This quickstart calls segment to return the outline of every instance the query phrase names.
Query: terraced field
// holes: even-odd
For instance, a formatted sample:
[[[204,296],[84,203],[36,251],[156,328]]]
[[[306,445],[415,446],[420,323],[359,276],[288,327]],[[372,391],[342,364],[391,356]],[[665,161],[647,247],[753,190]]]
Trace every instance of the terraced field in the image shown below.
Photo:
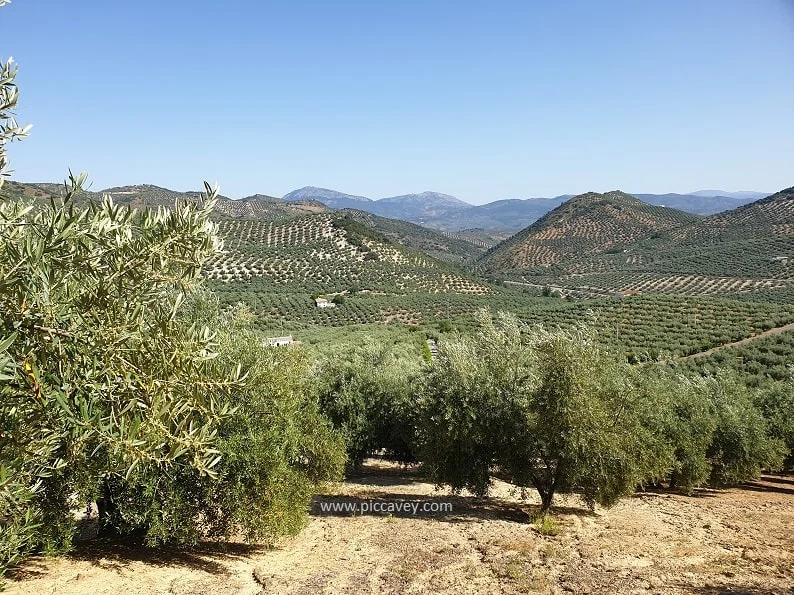
[[[432,230],[413,223],[381,217],[363,211],[352,209],[345,209],[342,213],[374,230],[394,242],[406,247],[417,250],[443,261],[453,263],[466,263],[472,261],[483,254],[495,241],[488,243],[485,239],[478,237],[468,237],[463,234]]]
[[[393,293],[411,292],[484,294],[490,291],[488,286],[464,275],[425,254],[396,245],[352,218],[342,215],[322,214],[279,221],[247,220],[221,221],[218,228],[225,239],[225,251],[214,258],[206,267],[206,278],[230,283],[259,281],[254,284],[261,291],[268,286],[289,285],[293,291],[300,289],[310,293],[332,294],[362,291]]]
[[[510,240],[482,258],[478,265],[486,269],[495,265],[499,273],[508,278],[539,284],[552,284],[586,296],[622,292],[673,293],[687,295],[743,295],[756,293],[774,301],[784,301],[794,286],[794,189],[788,189],[757,202],[717,215],[647,231],[632,242],[616,245],[604,251],[602,237],[612,234],[614,221],[612,205],[591,198],[582,223],[573,222],[564,211],[564,206],[524,232],[529,241]],[[526,268],[515,267],[505,255],[516,254]],[[566,235],[566,226],[581,231]],[[599,234],[594,231],[597,221],[601,227]]]
[[[696,222],[699,217],[672,209],[649,205],[621,192],[610,192],[605,194],[589,193],[575,197],[552,211],[529,227],[492,249],[477,264],[484,270],[506,273],[581,261],[610,251],[622,252],[624,246],[640,238]]]

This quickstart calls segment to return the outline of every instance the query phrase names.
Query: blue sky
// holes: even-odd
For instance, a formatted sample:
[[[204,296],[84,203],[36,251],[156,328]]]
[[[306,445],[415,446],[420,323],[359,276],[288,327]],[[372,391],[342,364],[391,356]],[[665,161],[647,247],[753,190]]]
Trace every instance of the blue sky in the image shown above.
[[[706,188],[773,191],[794,185],[794,0],[724,0],[504,2],[399,2],[139,1],[135,2],[18,0],[0,9],[0,57],[13,56],[20,66],[18,120],[34,125],[29,138],[10,147],[15,180],[60,181],[71,170],[88,171],[95,190],[120,184],[151,183],[179,190],[198,189],[202,180],[219,183],[224,194],[235,198],[256,193],[280,195],[303,185],[317,185],[375,198],[427,190],[443,191],[475,204],[493,200],[619,189],[634,192],[683,192]]]

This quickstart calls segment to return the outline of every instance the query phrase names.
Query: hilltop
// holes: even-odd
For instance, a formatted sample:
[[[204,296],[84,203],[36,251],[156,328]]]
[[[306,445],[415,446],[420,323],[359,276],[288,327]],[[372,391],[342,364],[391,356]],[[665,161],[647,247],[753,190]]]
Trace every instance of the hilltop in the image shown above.
[[[330,211],[328,207],[319,202],[310,200],[288,201],[266,195],[259,194],[235,200],[219,195],[213,216],[216,219],[235,218],[280,219]],[[176,203],[193,202],[200,200],[201,193],[197,191],[180,192],[149,184],[114,187],[95,192],[85,191],[76,197],[77,202],[101,200],[103,195],[110,195],[116,203],[128,205],[134,208],[150,208],[165,207],[172,208]],[[13,198],[22,197],[36,201],[47,200],[62,195],[64,188],[63,184],[40,183],[23,183],[9,180],[4,186],[4,190]]]
[[[424,224],[428,221],[432,222],[439,219],[443,220],[451,215],[470,210],[473,206],[460,200],[453,196],[437,192],[426,191],[418,194],[410,194],[384,198],[380,199],[369,204],[367,209],[374,214],[395,219],[400,219],[417,223]]]
[[[505,238],[530,225],[572,197],[566,194],[550,198],[515,198],[498,200],[480,205],[472,205],[450,195],[432,191],[375,199],[312,186],[307,186],[288,193],[280,199],[266,194],[256,194],[231,201],[227,209],[229,217],[256,217],[263,212],[276,213],[279,203],[313,205],[313,213],[322,205],[328,210],[355,209],[383,217],[411,222],[427,228],[456,233],[475,229],[477,239],[489,244]],[[673,208],[692,214],[709,215],[733,209],[768,195],[749,191],[731,193],[714,190],[683,194],[631,194],[648,204]],[[90,192],[85,195],[98,199],[104,191],[111,193],[117,201],[130,203],[136,206],[173,205],[175,200],[196,199],[198,192],[180,192],[145,184],[112,188],[98,192]],[[31,198],[43,198],[60,193],[64,187],[58,184],[24,184],[10,182],[20,187],[11,192],[22,193]],[[284,214],[288,216],[290,207],[283,207]]]
[[[281,198],[289,202],[309,200],[319,202],[332,209],[359,208],[363,208],[363,203],[369,203],[373,201],[366,197],[347,194],[333,190],[311,186],[307,186],[288,193]]]
[[[699,217],[673,209],[650,205],[618,190],[602,194],[590,192],[570,199],[512,237],[496,246],[478,261],[478,266],[484,270],[492,272],[510,273],[582,260],[608,252],[619,252],[628,244],[642,237],[696,222]]]

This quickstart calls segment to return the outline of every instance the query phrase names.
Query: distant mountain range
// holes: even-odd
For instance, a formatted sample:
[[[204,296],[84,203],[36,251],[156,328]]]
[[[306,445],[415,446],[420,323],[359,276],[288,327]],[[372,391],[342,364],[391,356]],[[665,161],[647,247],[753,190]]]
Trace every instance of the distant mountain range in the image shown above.
[[[305,187],[286,194],[283,199],[287,201],[317,201],[333,209],[359,209],[379,216],[402,220],[445,231],[458,231],[476,229],[492,232],[516,231],[530,225],[569,199],[573,195],[563,195],[551,198],[538,198],[498,200],[484,205],[471,205],[452,196],[436,192],[426,192],[383,198],[377,200],[317,187]],[[770,194],[752,191],[728,192],[717,190],[702,190],[687,194],[632,194],[647,204],[672,208],[699,215],[709,215],[736,208]]]
[[[471,231],[484,236],[501,239],[527,227],[570,199],[571,194],[548,198],[507,199],[475,206],[449,195],[431,191],[383,198],[377,200],[318,187],[305,187],[286,194],[281,200],[261,193],[239,199],[222,198],[217,209],[231,217],[257,216],[263,212],[289,212],[292,205],[300,211],[328,208],[335,210],[354,209],[383,217],[405,221],[445,232]],[[687,194],[648,194],[636,193],[631,195],[648,204],[671,208],[698,215],[710,215],[733,209],[767,196],[767,193],[747,191],[729,192],[718,190],[703,190]],[[98,198],[104,193],[110,194],[118,201],[137,206],[171,205],[177,200],[194,199],[198,197],[198,192],[179,192],[146,184],[110,188],[96,193],[87,193],[88,197]],[[18,193],[40,198],[60,193],[64,187],[58,184],[26,184],[11,182],[7,189],[14,194]]]

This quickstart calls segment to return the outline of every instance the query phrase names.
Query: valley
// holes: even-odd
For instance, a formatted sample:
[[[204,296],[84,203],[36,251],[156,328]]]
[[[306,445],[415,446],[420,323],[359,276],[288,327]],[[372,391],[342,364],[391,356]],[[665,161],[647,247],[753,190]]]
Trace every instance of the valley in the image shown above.
[[[788,189],[729,210],[706,216],[650,204],[622,192],[561,197],[559,205],[502,242],[483,233],[439,231],[404,220],[384,217],[361,209],[379,201],[306,187],[281,199],[259,194],[239,201],[220,197],[212,214],[225,247],[204,265],[204,279],[223,304],[245,303],[254,314],[254,326],[269,337],[289,333],[311,342],[347,325],[363,325],[375,334],[437,336],[454,328],[467,333],[479,308],[514,312],[526,322],[556,326],[588,321],[599,329],[603,341],[632,359],[663,358],[671,361],[705,352],[711,355],[697,362],[727,361],[716,349],[794,322],[794,189]],[[158,208],[198,200],[198,193],[182,193],[143,184],[84,194],[80,200],[97,200],[105,192],[121,203],[138,208]],[[62,188],[54,184],[9,183],[10,194],[41,201],[58,195]],[[412,195],[383,200],[392,206],[434,197]],[[783,359],[793,354],[785,331],[777,350]],[[317,308],[313,298],[319,296],[338,301],[335,308]],[[463,208],[443,194],[437,210]],[[751,375],[759,372],[751,354],[741,368]],[[767,372],[776,379],[786,375],[777,363]]]

